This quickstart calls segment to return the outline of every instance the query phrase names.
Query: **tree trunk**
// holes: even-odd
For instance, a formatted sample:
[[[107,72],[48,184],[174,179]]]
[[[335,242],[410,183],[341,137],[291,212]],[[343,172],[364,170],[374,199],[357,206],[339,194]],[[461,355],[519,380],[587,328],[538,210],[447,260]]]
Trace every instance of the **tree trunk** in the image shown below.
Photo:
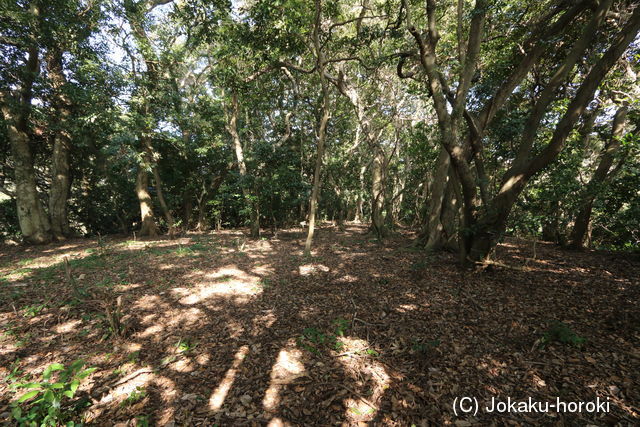
[[[322,169],[325,148],[326,134],[327,127],[330,115],[329,108],[329,89],[327,80],[324,74],[325,65],[325,61],[320,42],[321,8],[321,0],[315,0],[315,18],[313,34],[313,40],[317,63],[317,71],[321,83],[322,93],[321,117],[318,125],[317,140],[317,150],[311,197],[309,203],[309,217],[308,232],[305,244],[305,256],[310,254],[314,234],[317,204],[320,187],[320,180]]]
[[[542,237],[544,241],[555,243],[560,243],[559,217],[560,213],[558,200],[553,200],[550,204],[549,210],[547,216],[546,216],[542,226]]]
[[[198,215],[196,229],[198,231],[203,231],[206,229],[206,225],[204,220],[205,218],[205,208],[206,202],[205,204],[204,200],[199,199],[198,202]]]
[[[11,143],[15,174],[15,191],[19,224],[24,240],[30,243],[39,244],[47,243],[51,241],[50,225],[38,195],[36,184],[36,178],[27,133],[16,126],[10,112],[3,107],[4,118],[7,123],[9,139]]]
[[[385,200],[384,189],[384,172],[385,158],[381,147],[376,143],[374,159],[372,166],[372,185],[371,189],[372,194],[371,207],[371,228],[379,239],[386,237],[387,233],[384,221],[383,212]]]
[[[455,170],[450,166],[449,173],[449,179],[445,191],[440,222],[442,226],[442,233],[440,237],[439,248],[451,251],[459,250],[458,238],[460,226],[460,220],[462,216],[461,207],[462,209],[462,197],[460,193],[459,183],[455,174]]]
[[[423,245],[428,251],[438,250],[442,248],[444,230],[441,219],[443,203],[445,202],[445,195],[447,186],[449,183],[450,172],[451,166],[449,153],[443,148],[441,148],[436,164],[436,169],[431,186],[431,196],[429,199],[429,206],[425,225],[418,240],[418,245]]]
[[[244,154],[237,127],[237,122],[239,110],[237,94],[234,90],[232,96],[232,103],[231,110],[228,114],[227,130],[232,138],[235,153],[239,171],[242,179],[242,190],[244,199],[250,208],[250,236],[256,238],[260,236],[260,221],[259,206],[256,195],[251,193],[247,186],[247,168],[244,158]]]
[[[55,49],[51,49],[47,56],[48,75],[53,89],[53,103],[56,123],[54,133],[51,174],[51,185],[49,195],[49,213],[51,220],[51,229],[55,240],[63,240],[70,235],[70,230],[67,211],[67,205],[70,187],[69,161],[72,142],[68,127],[69,122],[71,103],[67,96],[63,92],[66,81],[62,66],[62,51]]]
[[[162,182],[158,167],[156,162],[152,168],[154,179],[156,186],[156,190],[158,198],[161,208],[169,229],[169,233],[171,233],[174,227],[175,221],[165,200],[162,189]]]
[[[39,69],[38,52],[37,48],[31,46],[28,50],[26,63],[23,70],[22,85],[15,95],[2,93],[0,97],[2,113],[6,124],[14,162],[15,182],[15,192],[19,224],[24,240],[30,243],[39,244],[48,243],[51,239],[50,225],[38,195],[32,154],[29,146],[28,125],[29,115],[31,111],[32,87]],[[30,12],[36,17],[40,14],[37,6],[31,6]]]
[[[475,70],[482,41],[485,15],[489,7],[486,1],[476,1],[469,29],[469,37],[455,93],[449,90],[446,80],[438,68],[436,45],[438,41],[436,7],[435,0],[427,1],[427,19],[428,29],[425,34],[411,24],[408,0],[403,0],[408,31],[415,38],[422,67],[426,74],[437,117],[443,145],[449,153],[462,189],[463,201],[463,225],[460,229],[460,244],[461,256],[466,262],[473,263],[485,260],[504,232],[507,219],[513,205],[530,178],[556,158],[578,118],[582,115],[604,77],[636,36],[640,23],[640,9],[636,9],[621,31],[612,38],[612,44],[590,70],[580,85],[555,129],[550,141],[537,155],[532,155],[533,141],[549,105],[556,97],[557,89],[566,79],[578,60],[583,57],[611,5],[611,0],[601,1],[564,60],[555,71],[533,108],[521,139],[517,155],[509,170],[504,174],[499,192],[491,201],[487,200],[486,191],[479,185],[484,209],[480,209],[477,178],[482,183],[486,177],[482,176],[482,136],[491,120],[536,63],[544,51],[543,37],[533,47],[514,68],[512,73],[476,117],[466,111],[466,100]],[[555,24],[549,27],[549,35],[560,31],[583,6],[579,4],[565,13]],[[468,143],[456,138],[462,116],[468,122]],[[470,163],[471,157],[475,163],[475,172]],[[397,73],[402,77],[401,62]]]
[[[356,203],[355,212],[354,222],[359,223],[363,222],[364,217],[363,210],[363,196],[365,185],[364,181],[365,173],[368,165],[365,165],[360,168],[359,179],[359,190]]]
[[[149,236],[153,237],[158,235],[158,230],[154,218],[152,202],[151,197],[148,191],[148,174],[143,165],[140,165],[138,169],[136,181],[136,193],[139,201],[141,216],[141,228],[139,232],[139,236]]]
[[[562,117],[556,127],[549,143],[534,157],[525,162],[518,159],[503,178],[500,190],[482,215],[474,225],[474,233],[472,237],[468,259],[469,262],[477,262],[485,260],[497,243],[500,236],[504,233],[508,216],[518,196],[522,191],[531,177],[552,162],[561,151],[568,136],[579,118],[585,111],[601,82],[629,45],[634,39],[640,29],[640,8],[636,8],[625,26],[614,36],[613,41],[609,48],[592,67],[575,94]]]
[[[156,93],[159,81],[159,66],[160,62],[154,51],[144,25],[145,14],[150,12],[160,4],[145,1],[135,2],[131,0],[125,0],[123,4],[126,18],[131,28],[139,52],[143,58],[146,66],[145,74],[147,83],[143,85],[138,84],[137,90],[142,99],[140,105],[132,106],[143,119],[143,124],[139,130],[139,138],[144,148],[143,162],[139,166],[136,182],[136,191],[140,204],[142,223],[140,234],[155,236],[158,232],[153,213],[151,196],[148,191],[148,173],[146,168],[150,168],[153,173],[161,209],[169,227],[170,234],[174,223],[173,218],[164,199],[162,191],[162,181],[157,168],[157,164],[151,138],[153,132],[149,123],[153,118],[150,107],[150,101]]]
[[[193,191],[190,187],[183,191],[182,216],[182,225],[185,230],[189,230],[191,219],[191,215],[193,208]]]
[[[573,229],[571,235],[571,240],[570,247],[577,249],[583,248],[585,240],[589,227],[593,205],[597,196],[602,190],[603,185],[611,178],[609,171],[613,163],[615,157],[621,146],[620,138],[623,132],[627,111],[626,106],[618,109],[616,113],[613,121],[611,138],[606,143],[600,155],[600,161],[593,175],[583,193],[580,210],[575,220]]]
[[[400,225],[402,204],[403,203],[406,179],[406,175],[403,174],[394,181],[393,190],[393,196],[390,205],[387,224],[391,227],[395,227],[396,225]]]

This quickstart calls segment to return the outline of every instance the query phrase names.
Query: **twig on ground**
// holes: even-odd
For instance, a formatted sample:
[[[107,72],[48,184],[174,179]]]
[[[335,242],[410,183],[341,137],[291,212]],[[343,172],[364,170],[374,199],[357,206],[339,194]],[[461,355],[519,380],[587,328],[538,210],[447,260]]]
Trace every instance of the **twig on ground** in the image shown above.
[[[510,265],[495,261],[487,260],[480,262],[474,262],[474,264],[478,266],[482,269],[485,269],[492,266],[500,267],[510,269],[521,271],[529,271],[529,269],[525,267]]]
[[[338,383],[339,386],[351,393],[357,397],[372,408],[379,410],[378,405],[372,402],[368,399],[363,396],[359,393],[347,386]]]

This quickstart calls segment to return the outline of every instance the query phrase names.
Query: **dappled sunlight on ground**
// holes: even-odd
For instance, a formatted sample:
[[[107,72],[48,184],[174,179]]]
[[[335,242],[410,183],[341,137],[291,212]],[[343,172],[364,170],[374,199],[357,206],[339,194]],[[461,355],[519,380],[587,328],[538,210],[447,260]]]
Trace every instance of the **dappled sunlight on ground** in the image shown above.
[[[319,229],[311,258],[303,256],[303,229],[288,230],[254,241],[237,230],[135,241],[123,239],[81,240],[41,247],[10,247],[1,255],[0,378],[0,415],[16,395],[9,386],[17,381],[36,380],[51,362],[69,364],[80,357],[98,369],[81,386],[81,395],[92,403],[84,415],[96,425],[135,424],[140,416],[153,425],[306,425],[311,424],[334,425],[487,425],[497,420],[488,416],[457,419],[450,409],[453,397],[465,394],[486,398],[493,396],[534,396],[543,400],[561,393],[575,400],[596,395],[609,397],[617,404],[613,418],[632,424],[638,417],[638,374],[640,270],[638,260],[589,252],[567,254],[545,244],[536,245],[514,240],[500,246],[497,252],[506,266],[482,273],[457,269],[454,254],[425,254],[412,247],[407,235],[395,235],[383,244],[365,234],[364,226],[347,225],[345,231],[328,227]],[[565,322],[576,335],[587,339],[585,347],[540,342],[553,321]],[[602,420],[584,415],[553,418],[566,424],[601,424]],[[69,258],[71,279],[65,275],[64,256]],[[527,419],[514,417],[513,421],[527,424]]]
[[[330,268],[322,264],[307,264],[299,266],[299,273],[301,276],[305,276],[313,274],[319,272],[325,272],[325,273],[330,271]]]
[[[218,411],[222,406],[228,393],[232,386],[236,376],[237,371],[247,355],[249,351],[249,347],[245,345],[240,348],[236,353],[233,360],[232,365],[228,370],[218,385],[209,398],[209,408],[213,411]]]

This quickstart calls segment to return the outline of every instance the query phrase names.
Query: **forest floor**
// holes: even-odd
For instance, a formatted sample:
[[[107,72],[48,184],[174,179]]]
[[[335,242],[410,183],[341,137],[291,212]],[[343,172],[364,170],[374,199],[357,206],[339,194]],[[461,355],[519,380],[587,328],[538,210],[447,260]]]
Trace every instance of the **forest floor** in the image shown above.
[[[39,377],[48,365],[82,359],[97,370],[82,383],[76,397],[91,404],[84,412],[85,420],[94,425],[387,425],[575,425],[640,424],[640,260],[629,255],[590,251],[567,252],[548,244],[509,239],[497,249],[496,259],[508,266],[480,272],[459,269],[455,254],[428,255],[411,247],[411,233],[400,233],[381,244],[355,224],[342,229],[326,226],[318,231],[312,257],[303,257],[303,229],[284,230],[253,241],[237,230],[135,241],[124,238],[80,239],[40,247],[2,246],[0,251],[0,418],[9,419],[10,402],[24,392],[11,385]],[[609,413],[489,413],[483,409],[493,398],[550,402],[608,401]],[[477,398],[481,408],[477,414],[453,413],[454,399],[466,396]],[[121,296],[121,323],[116,301]]]

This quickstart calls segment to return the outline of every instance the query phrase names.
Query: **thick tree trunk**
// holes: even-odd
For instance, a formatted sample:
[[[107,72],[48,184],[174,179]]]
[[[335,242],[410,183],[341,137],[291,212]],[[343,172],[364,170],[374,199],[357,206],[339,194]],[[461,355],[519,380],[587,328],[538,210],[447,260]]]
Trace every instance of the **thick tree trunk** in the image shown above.
[[[458,239],[462,214],[461,210],[462,206],[462,197],[460,193],[459,183],[455,174],[455,170],[451,167],[449,170],[449,180],[447,185],[445,191],[440,222],[442,225],[442,233],[440,237],[439,248],[450,251],[455,251],[459,249]],[[426,247],[429,249],[428,242]]]
[[[431,196],[428,203],[429,207],[425,224],[417,242],[420,246],[424,245],[427,250],[438,250],[442,248],[444,229],[442,222],[442,209],[446,199],[445,198],[446,189],[449,183],[450,172],[451,166],[449,153],[442,147],[436,163],[436,168],[431,187]]]
[[[640,8],[636,8],[634,12],[623,29],[614,37],[611,45],[589,72],[578,89],[556,127],[549,143],[541,152],[531,159],[525,162],[522,158],[516,160],[513,166],[504,176],[500,190],[482,215],[474,225],[474,232],[467,261],[472,262],[481,262],[487,258],[505,229],[508,216],[518,196],[524,188],[531,177],[552,162],[561,151],[567,138],[580,116],[584,114],[587,107],[601,82],[629,45],[634,39],[640,29]],[[608,3],[604,2],[602,8]]]
[[[11,147],[13,157],[15,177],[15,192],[19,224],[24,240],[30,243],[38,244],[47,243],[51,241],[50,223],[38,196],[35,173],[32,154],[29,146],[28,125],[29,115],[31,110],[32,86],[39,69],[38,52],[37,48],[33,47],[28,50],[26,63],[23,72],[23,79],[22,86],[16,95],[3,93],[0,94],[1,108],[4,120],[7,126],[7,132]],[[36,17],[40,14],[37,6],[31,6],[31,13]]]
[[[606,143],[600,155],[600,161],[593,175],[583,193],[580,210],[575,220],[571,235],[571,240],[570,247],[577,249],[582,248],[585,242],[590,223],[593,204],[597,196],[602,190],[603,185],[610,179],[609,173],[615,157],[621,146],[620,138],[623,132],[627,111],[627,107],[622,107],[617,110],[614,118],[611,138]]]
[[[139,236],[149,236],[153,237],[158,235],[158,230],[154,218],[152,200],[148,190],[148,173],[141,164],[138,169],[136,181],[136,193],[139,201],[141,216],[141,228],[139,232]]]
[[[70,187],[70,164],[71,136],[68,128],[69,122],[71,103],[67,96],[63,92],[66,81],[62,66],[62,54],[60,50],[52,49],[47,56],[48,75],[53,89],[53,102],[56,122],[54,130],[54,136],[51,171],[51,185],[49,195],[49,213],[51,220],[51,229],[55,240],[63,240],[70,235],[70,230],[67,211],[67,205]]]
[[[15,190],[18,216],[20,228],[24,239],[27,243],[40,244],[47,243],[51,241],[50,225],[38,195],[36,184],[36,178],[27,133],[16,126],[12,119],[12,114],[3,108],[4,119],[7,123],[9,140],[11,144],[15,175]]]

